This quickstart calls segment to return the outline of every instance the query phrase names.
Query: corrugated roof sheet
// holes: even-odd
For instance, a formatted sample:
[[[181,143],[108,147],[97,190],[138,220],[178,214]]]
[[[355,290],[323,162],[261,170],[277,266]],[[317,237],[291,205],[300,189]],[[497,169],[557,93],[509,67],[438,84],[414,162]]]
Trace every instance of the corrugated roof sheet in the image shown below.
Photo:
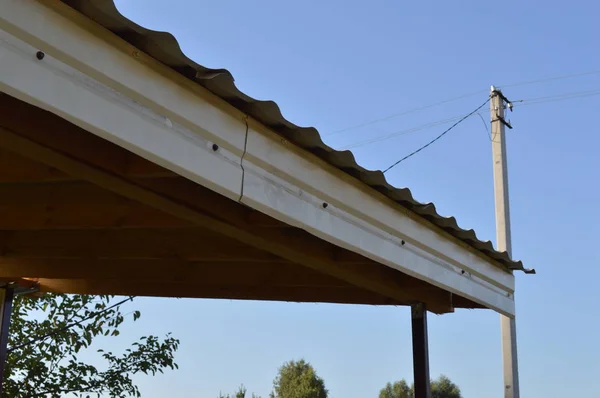
[[[438,214],[433,203],[421,203],[415,200],[408,188],[397,188],[389,184],[381,171],[369,171],[358,165],[351,151],[338,151],[326,145],[316,129],[300,127],[285,119],[276,103],[272,101],[257,101],[236,88],[232,74],[226,69],[210,69],[202,66],[187,57],[182,51],[175,37],[169,33],[150,30],[142,27],[120,14],[112,0],[61,0],[65,3],[106,28],[149,55],[209,90],[243,112],[249,115],[296,144],[383,194],[486,255],[513,270],[525,270],[521,261],[513,261],[507,253],[495,250],[491,241],[480,241],[472,229],[466,230],[461,228],[454,217],[444,217]]]

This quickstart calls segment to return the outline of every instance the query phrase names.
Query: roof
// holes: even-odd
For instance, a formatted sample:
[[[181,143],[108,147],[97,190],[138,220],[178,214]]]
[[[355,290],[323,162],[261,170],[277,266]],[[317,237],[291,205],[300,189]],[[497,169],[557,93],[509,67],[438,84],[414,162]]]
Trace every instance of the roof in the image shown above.
[[[415,200],[409,188],[397,188],[388,183],[382,171],[378,170],[367,170],[359,165],[351,151],[337,151],[324,143],[318,131],[311,127],[298,127],[283,116],[279,107],[275,102],[257,100],[240,91],[236,86],[232,75],[227,69],[209,69],[195,62],[183,53],[176,38],[169,33],[150,30],[142,27],[120,14],[112,0],[62,0],[62,1],[162,63],[207,89],[236,108],[254,118],[285,138],[344,172],[354,177],[393,200],[401,206],[411,211],[492,259],[513,270],[529,271],[524,268],[521,261],[512,260],[506,252],[497,251],[491,241],[483,241],[479,239],[473,229],[462,229],[454,217],[444,217],[438,213],[433,203],[421,203]]]

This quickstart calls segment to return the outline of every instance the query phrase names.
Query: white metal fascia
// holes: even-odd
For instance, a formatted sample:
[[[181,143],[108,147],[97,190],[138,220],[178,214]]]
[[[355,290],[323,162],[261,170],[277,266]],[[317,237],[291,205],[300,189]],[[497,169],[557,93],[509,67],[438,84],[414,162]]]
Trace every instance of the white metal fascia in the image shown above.
[[[0,0],[0,34],[0,90],[52,112],[89,131],[234,200],[238,200],[273,217],[304,229],[323,239],[473,300],[508,316],[514,316],[514,276],[473,250],[413,218],[392,201],[365,187],[333,167],[289,143],[265,127],[251,120],[247,130],[244,115],[205,90],[160,64],[62,4],[53,3],[61,12],[34,1]],[[34,56],[39,49],[48,55],[41,61]],[[220,145],[219,151],[212,151],[213,141]]]

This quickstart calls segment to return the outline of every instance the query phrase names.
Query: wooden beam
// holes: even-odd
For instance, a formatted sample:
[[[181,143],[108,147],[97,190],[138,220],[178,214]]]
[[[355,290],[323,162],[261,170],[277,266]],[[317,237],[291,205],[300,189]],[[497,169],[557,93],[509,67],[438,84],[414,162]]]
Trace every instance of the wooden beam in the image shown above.
[[[0,149],[0,183],[16,183],[36,181],[59,181],[63,179],[71,178],[66,174],[56,169],[20,156],[9,151]]]
[[[24,179],[0,184],[0,230],[25,229],[147,228],[188,227],[193,224],[111,192],[95,185],[66,175],[52,179],[58,172],[50,172],[47,181],[41,181],[30,175],[24,177],[33,177],[31,180]],[[188,186],[191,182],[181,177],[135,178],[138,182],[147,179],[147,186],[156,186],[166,190],[173,188],[172,194],[176,196],[184,196],[186,192],[193,193]],[[272,228],[288,228],[288,226],[261,213],[247,209],[237,212],[254,226]],[[220,206],[214,197],[194,195],[195,199],[209,200],[215,206]],[[0,167],[0,177],[7,174]],[[56,170],[48,166],[47,170]],[[12,175],[7,178],[18,177]],[[171,179],[173,183],[166,183]]]
[[[46,182],[69,181],[74,179],[71,176],[44,164],[26,158],[5,150],[0,149],[0,184],[11,183],[35,183]],[[178,175],[132,154],[127,161],[127,167],[123,167],[123,171],[131,178],[161,178],[176,177]]]
[[[149,228],[190,227],[190,223],[122,196],[117,195],[92,184],[84,182],[69,182],[67,183],[39,184],[0,184],[0,229],[9,230],[15,229],[106,228],[142,227]]]
[[[137,285],[141,284],[182,285],[189,287],[189,294],[193,297],[203,297],[204,288],[214,289],[215,287],[236,288],[253,288],[292,287],[307,299],[298,301],[309,301],[309,292],[315,292],[317,287],[325,287],[333,289],[326,301],[334,300],[334,292],[343,294],[336,302],[342,302],[353,290],[356,297],[367,297],[369,293],[337,279],[302,266],[287,262],[194,262],[177,260],[100,259],[82,258],[40,258],[0,257],[0,280],[5,281],[50,279],[95,281],[89,287],[99,283],[103,285],[121,285],[122,279]],[[425,292],[442,300],[448,294],[438,288],[423,284],[414,284],[407,280],[405,291],[408,296]],[[75,285],[81,290],[73,291],[67,290],[54,292],[70,293],[95,294],[95,288],[85,292],[79,283]],[[455,303],[455,308],[480,308],[467,300]],[[386,304],[408,305],[409,303],[387,299]],[[325,300],[320,295],[315,301]],[[114,294],[134,294],[123,292]],[[196,287],[196,294],[191,288]]]
[[[76,270],[71,266],[50,271],[44,264],[61,264],[66,266],[70,264],[61,260],[73,260],[75,265],[88,261],[90,276],[97,277],[100,268],[93,266],[98,260],[104,264],[114,261],[119,264],[130,264],[135,266],[136,262],[127,263],[128,260],[159,260],[154,264],[161,264],[165,261],[170,264],[190,262],[195,263],[200,262],[216,264],[247,264],[248,268],[256,267],[269,267],[268,263],[281,265],[285,260],[265,252],[199,228],[187,229],[152,229],[144,230],[132,229],[98,230],[10,231],[0,231],[0,267],[0,277],[53,277],[76,278],[80,273],[68,274]],[[397,286],[406,291],[425,290],[439,290],[424,282],[362,259],[362,262],[346,261],[339,263],[349,270],[374,278],[385,278],[396,281]],[[45,274],[37,276],[36,272],[44,270]],[[47,272],[61,272],[55,276]],[[145,263],[137,261],[138,266]],[[308,268],[306,272],[314,272]]]
[[[284,260],[277,256],[200,228],[180,229],[123,229],[101,230],[55,230],[51,231],[35,230],[13,231],[0,231],[0,258],[47,259],[86,259],[175,260],[195,262],[241,262],[280,263]],[[336,262],[348,270],[371,277],[393,280],[400,288],[424,288],[432,285],[397,272],[388,267],[382,266],[363,258],[344,258]]]
[[[334,287],[348,287],[352,286],[335,278],[289,262],[255,263],[243,262],[193,262],[178,260],[142,260],[120,259],[47,259],[0,257],[0,278],[27,278],[107,280],[124,279],[139,283],[153,282],[168,283],[188,283],[200,286],[278,286],[313,287],[317,286]]]
[[[26,132],[43,132],[47,134],[35,134],[41,143],[51,146],[58,144],[65,153],[74,152],[86,153],[88,163],[94,164],[99,162],[104,164],[108,172],[140,178],[149,177],[168,177],[178,175],[107,141],[90,134],[86,136],[81,134],[76,134],[77,127],[58,117],[51,118],[34,116],[31,112],[33,107],[23,102],[17,101],[4,93],[0,93],[0,125],[11,130],[26,134]],[[25,157],[21,157],[36,162],[39,160]],[[52,144],[53,139],[60,142]],[[0,157],[4,156],[0,152]]]
[[[184,229],[145,230],[131,229],[99,230],[63,230],[45,231],[37,230],[15,231],[0,231],[0,252],[3,256],[33,258],[74,258],[151,259],[175,259],[191,261],[213,261],[278,262],[283,260],[269,253],[199,228]]]
[[[7,352],[9,337],[13,303],[14,293],[14,289],[10,287],[2,287],[0,290],[0,396],[3,395],[4,386],[5,366],[7,362]]]
[[[433,311],[440,313],[452,311],[450,300],[441,302],[430,296],[407,297],[397,279],[382,278],[378,275],[366,275],[347,268],[336,261],[330,245],[308,234],[285,235],[278,230],[254,227],[248,224],[245,219],[232,220],[229,214],[216,213],[211,214],[204,209],[196,208],[188,204],[183,204],[118,176],[72,158],[77,152],[67,155],[42,145],[4,128],[0,128],[0,146],[23,156],[35,159],[71,175],[91,182],[116,193],[217,233],[230,237],[248,245],[267,251],[277,256],[338,278],[356,286],[401,302],[408,302],[415,300],[426,302]],[[96,161],[106,163],[106,160],[96,158]],[[13,126],[22,130],[22,126]]]
[[[398,303],[386,297],[367,291],[353,287],[309,287],[272,286],[268,287],[258,286],[199,286],[188,283],[137,282],[123,279],[117,280],[49,279],[39,279],[40,292],[80,294],[107,294],[164,297],[226,299],[272,301],[339,303],[385,305],[398,305]]]

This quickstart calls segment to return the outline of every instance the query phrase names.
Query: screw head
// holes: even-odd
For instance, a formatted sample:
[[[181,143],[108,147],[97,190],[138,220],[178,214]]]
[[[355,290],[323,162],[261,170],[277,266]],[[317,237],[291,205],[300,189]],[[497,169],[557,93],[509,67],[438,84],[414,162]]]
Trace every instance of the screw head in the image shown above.
[[[38,60],[42,60],[45,56],[45,53],[41,51],[37,51],[36,56],[36,57]]]

